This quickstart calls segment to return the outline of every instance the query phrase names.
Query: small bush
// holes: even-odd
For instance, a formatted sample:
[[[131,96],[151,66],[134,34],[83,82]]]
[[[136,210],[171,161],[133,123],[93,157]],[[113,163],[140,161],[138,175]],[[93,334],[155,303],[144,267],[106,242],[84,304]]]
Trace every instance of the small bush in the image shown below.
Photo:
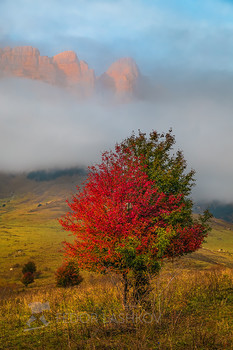
[[[34,262],[30,261],[24,265],[22,271],[23,275],[24,274],[28,272],[32,273],[33,275],[36,271],[36,266]]]
[[[57,269],[56,274],[56,280],[57,286],[64,287],[72,286],[77,285],[81,283],[83,279],[81,275],[79,273],[79,268],[76,262],[74,261],[68,261],[70,262],[65,262],[62,266]]]
[[[29,272],[28,272],[24,273],[24,274],[21,280],[21,281],[27,288],[28,284],[30,284],[34,282],[34,278],[33,273]]]

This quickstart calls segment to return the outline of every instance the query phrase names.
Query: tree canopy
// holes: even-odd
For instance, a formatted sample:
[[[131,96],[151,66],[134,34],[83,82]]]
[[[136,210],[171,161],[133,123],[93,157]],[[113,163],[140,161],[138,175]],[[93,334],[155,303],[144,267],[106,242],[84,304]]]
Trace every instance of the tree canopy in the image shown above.
[[[106,272],[110,270],[122,274],[125,278],[130,271],[141,279],[146,270],[156,274],[160,267],[160,262],[165,258],[180,256],[198,250],[207,234],[209,228],[207,224],[208,214],[203,215],[199,220],[194,220],[192,216],[192,200],[188,197],[194,182],[194,170],[185,174],[186,164],[182,152],[178,151],[175,155],[170,154],[176,138],[169,132],[165,135],[161,135],[154,131],[150,135],[149,140],[144,133],[139,132],[139,136],[133,135],[120,144],[116,145],[115,150],[103,153],[101,163],[89,168],[89,175],[82,188],[77,187],[77,192],[69,203],[70,211],[59,220],[64,229],[73,233],[75,237],[74,243],[65,242],[65,250],[67,255],[76,259],[81,268]]]
[[[182,194],[182,200],[184,204],[179,217],[179,223],[183,226],[191,225],[193,221],[192,212],[192,208],[193,204],[190,196],[192,189],[195,184],[195,178],[194,180],[195,171],[192,169],[187,172],[187,163],[183,156],[183,152],[180,150],[173,154],[175,143],[175,137],[172,133],[172,128],[166,133],[159,133],[156,131],[152,131],[149,135],[149,137],[144,133],[139,130],[138,136],[134,133],[129,137],[124,140],[121,144],[121,147],[126,153],[129,148],[135,156],[139,156],[143,155],[143,162],[146,166],[145,171],[149,178],[153,181],[159,192],[176,195]],[[177,223],[177,216],[175,220]]]

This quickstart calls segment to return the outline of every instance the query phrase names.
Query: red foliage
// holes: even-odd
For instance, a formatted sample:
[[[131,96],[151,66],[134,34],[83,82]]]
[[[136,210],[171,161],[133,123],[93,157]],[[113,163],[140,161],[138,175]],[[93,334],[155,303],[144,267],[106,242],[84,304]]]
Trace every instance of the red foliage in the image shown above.
[[[58,268],[55,274],[56,278],[57,286],[66,287],[77,285],[79,285],[83,280],[82,276],[79,273],[79,268],[77,262],[73,261],[67,261],[63,263],[63,265]]]
[[[30,284],[34,282],[34,277],[33,273],[29,272],[28,272],[24,273],[24,274],[21,280],[21,281],[27,288],[28,284]]]
[[[149,179],[145,172],[145,166],[142,157],[137,157],[132,154],[129,149],[124,151],[117,145],[114,152],[107,152],[103,154],[101,164],[91,167],[88,178],[82,189],[78,187],[78,192],[68,204],[71,210],[59,221],[65,230],[72,232],[76,237],[74,243],[65,242],[66,254],[77,259],[79,266],[86,269],[103,269],[107,266],[111,266],[116,271],[124,272],[127,268],[121,264],[121,254],[117,248],[124,247],[128,239],[133,239],[138,243],[136,248],[137,254],[144,254],[150,252],[153,259],[157,259],[159,250],[158,232],[162,229],[167,241],[162,257],[182,255],[195,250],[200,247],[205,235],[204,227],[199,224],[194,224],[190,227],[184,228],[169,224],[167,218],[180,212],[183,206],[182,195],[175,196],[159,193],[155,183]]]

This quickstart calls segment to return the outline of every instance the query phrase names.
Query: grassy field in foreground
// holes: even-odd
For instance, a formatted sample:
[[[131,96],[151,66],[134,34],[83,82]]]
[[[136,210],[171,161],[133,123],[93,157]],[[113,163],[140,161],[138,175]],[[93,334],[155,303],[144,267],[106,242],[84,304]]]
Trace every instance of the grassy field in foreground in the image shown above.
[[[1,336],[0,349],[18,350],[39,349],[179,349],[233,349],[233,225],[216,219],[212,220],[213,229],[202,249],[175,261],[165,263],[160,275],[152,282],[154,287],[146,306],[134,306],[130,300],[127,309],[122,306],[122,285],[119,277],[112,275],[103,276],[82,271],[84,279],[80,286],[66,289],[55,287],[54,272],[64,259],[61,251],[63,239],[72,239],[61,229],[57,220],[67,209],[64,198],[58,193],[57,195],[44,192],[39,197],[37,192],[0,199],[0,332]],[[41,272],[40,277],[26,289],[20,281],[22,266],[29,260],[33,260]],[[38,319],[32,323],[32,329],[26,324],[32,315],[29,304],[34,302],[49,303],[49,309],[43,312],[45,319],[49,323],[45,325]]]
[[[145,307],[141,305],[135,306],[130,300],[125,310],[122,301],[122,286],[118,277],[113,275],[103,276],[84,274],[84,281],[80,286],[66,289],[49,287],[37,289],[30,287],[26,290],[10,295],[1,295],[0,302],[1,307],[0,330],[1,338],[0,349],[17,350],[50,349],[143,349],[212,350],[228,350],[233,349],[233,276],[232,269],[217,268],[204,271],[187,271],[177,268],[163,270],[156,280],[152,281],[154,288]],[[46,303],[47,307],[43,312],[45,325],[39,318],[42,314],[36,314],[37,318],[29,326],[28,322],[32,314],[30,307],[33,302]]]

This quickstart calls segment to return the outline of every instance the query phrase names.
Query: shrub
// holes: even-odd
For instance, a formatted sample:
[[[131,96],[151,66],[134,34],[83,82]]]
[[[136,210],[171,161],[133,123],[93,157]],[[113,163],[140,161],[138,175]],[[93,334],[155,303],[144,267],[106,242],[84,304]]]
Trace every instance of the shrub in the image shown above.
[[[22,271],[23,275],[24,274],[28,272],[32,273],[33,275],[36,271],[36,266],[34,262],[30,261],[24,265]]]
[[[74,261],[67,261],[69,262],[65,262],[62,266],[57,269],[56,274],[56,280],[57,286],[64,287],[72,286],[77,285],[81,283],[83,279],[81,275],[79,273],[79,268],[76,262]]]
[[[29,272],[28,272],[24,273],[24,274],[21,280],[21,281],[27,288],[28,284],[30,284],[34,282],[34,278],[33,273]]]

